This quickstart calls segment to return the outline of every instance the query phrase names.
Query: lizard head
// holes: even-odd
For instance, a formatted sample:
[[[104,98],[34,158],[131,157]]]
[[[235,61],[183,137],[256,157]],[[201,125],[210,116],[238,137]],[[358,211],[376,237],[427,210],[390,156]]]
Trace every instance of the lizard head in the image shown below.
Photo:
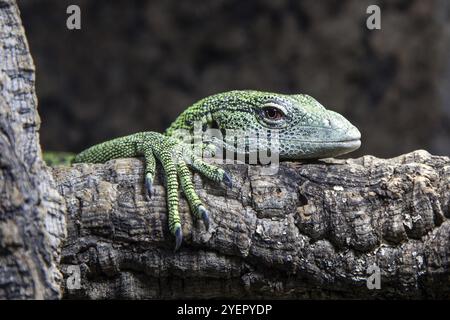
[[[351,152],[359,148],[361,144],[359,130],[340,114],[326,109],[315,99],[305,94],[285,95],[281,94],[255,91],[231,91],[206,98],[203,102],[210,111],[210,117],[214,122],[214,126],[222,130],[240,130],[243,134],[239,136],[263,136],[276,137],[278,141],[278,150],[280,159],[296,159],[333,157]],[[250,139],[247,143],[250,149],[255,146],[260,147],[257,142]]]

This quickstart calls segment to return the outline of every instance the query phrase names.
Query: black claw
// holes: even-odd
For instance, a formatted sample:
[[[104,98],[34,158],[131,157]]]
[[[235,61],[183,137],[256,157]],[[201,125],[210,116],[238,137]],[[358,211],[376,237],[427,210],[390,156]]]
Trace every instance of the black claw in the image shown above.
[[[153,180],[150,176],[146,176],[145,179],[145,185],[148,197],[151,199],[154,193],[153,186]]]
[[[200,205],[197,210],[203,221],[205,225],[207,231],[208,230],[209,230],[210,223],[209,214],[205,207],[201,205]]]
[[[223,175],[223,181],[225,185],[231,189],[232,187],[232,181],[230,175],[226,172],[224,172]]]
[[[207,147],[207,156],[211,157],[215,157],[216,153],[216,148],[213,144],[209,144]]]
[[[176,243],[174,251],[175,252],[180,248],[182,241],[182,233],[181,226],[178,226],[175,231],[175,235]]]

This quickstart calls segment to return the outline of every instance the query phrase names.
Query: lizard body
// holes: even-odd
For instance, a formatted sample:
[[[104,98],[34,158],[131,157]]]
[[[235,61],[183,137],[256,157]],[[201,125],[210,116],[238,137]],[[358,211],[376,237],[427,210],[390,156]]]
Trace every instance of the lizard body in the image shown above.
[[[213,181],[222,182],[231,188],[231,177],[222,169],[204,162],[189,146],[193,139],[185,140],[187,133],[193,133],[197,124],[203,130],[208,128],[228,132],[239,132],[235,137],[235,142],[211,140],[211,144],[236,152],[248,153],[271,147],[276,133],[277,153],[279,160],[334,157],[359,149],[361,135],[357,128],[339,114],[326,109],[312,97],[302,94],[290,95],[246,90],[221,93],[202,99],[185,110],[172,124],[164,134],[155,132],[141,132],[100,143],[85,150],[76,156],[72,162],[102,163],[111,159],[143,156],[145,160],[145,184],[147,195],[151,198],[153,191],[152,185],[157,160],[161,162],[165,174],[169,217],[169,228],[176,239],[175,251],[179,248],[182,240],[181,222],[178,212],[178,195],[179,181],[194,215],[201,219],[209,226],[209,213],[196,193],[191,178],[190,167]],[[268,137],[270,142],[262,142],[268,139],[256,139],[261,136]],[[235,147],[243,142],[242,150]],[[202,148],[209,148],[207,144],[201,144]]]

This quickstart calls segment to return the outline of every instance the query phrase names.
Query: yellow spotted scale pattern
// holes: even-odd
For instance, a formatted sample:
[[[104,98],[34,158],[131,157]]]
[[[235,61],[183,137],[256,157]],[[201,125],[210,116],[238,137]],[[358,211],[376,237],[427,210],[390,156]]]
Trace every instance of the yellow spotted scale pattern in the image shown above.
[[[231,178],[223,169],[209,164],[200,159],[186,143],[178,138],[177,133],[181,129],[193,132],[195,123],[199,123],[205,128],[215,128],[223,130],[240,130],[250,135],[270,131],[276,132],[279,140],[279,159],[321,158],[340,155],[357,149],[360,144],[360,132],[340,114],[326,109],[312,97],[303,94],[289,95],[249,90],[219,93],[203,99],[189,107],[174,121],[164,134],[155,132],[141,132],[107,141],[93,146],[81,152],[74,158],[73,163],[103,163],[111,159],[133,157],[145,157],[145,187],[149,200],[153,193],[153,182],[157,160],[162,164],[166,181],[169,231],[176,237],[175,251],[180,247],[182,240],[182,227],[178,209],[179,197],[179,182],[194,215],[203,220],[208,229],[210,215],[195,191],[191,178],[190,168],[216,182],[222,182],[231,189]],[[225,148],[233,148],[225,144]]]

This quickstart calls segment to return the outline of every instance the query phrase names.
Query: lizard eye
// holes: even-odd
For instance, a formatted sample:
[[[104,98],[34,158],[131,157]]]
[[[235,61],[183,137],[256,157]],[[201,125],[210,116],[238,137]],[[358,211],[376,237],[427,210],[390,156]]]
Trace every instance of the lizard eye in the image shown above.
[[[284,119],[284,113],[279,109],[273,106],[267,106],[262,108],[264,117],[268,120],[273,121],[277,121],[282,119],[283,117]]]

